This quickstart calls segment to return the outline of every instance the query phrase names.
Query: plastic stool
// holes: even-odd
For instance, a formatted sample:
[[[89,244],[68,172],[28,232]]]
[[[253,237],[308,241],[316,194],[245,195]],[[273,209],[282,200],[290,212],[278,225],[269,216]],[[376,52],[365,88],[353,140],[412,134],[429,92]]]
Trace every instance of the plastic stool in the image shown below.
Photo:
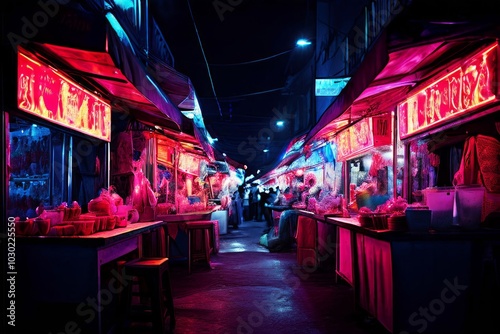
[[[210,234],[214,227],[214,221],[190,221],[186,223],[186,231],[188,235],[188,273],[191,273],[191,266],[194,261],[200,260],[204,260],[210,267],[210,254],[212,250],[210,246]],[[201,247],[198,249],[194,249],[196,245],[193,244],[193,234],[199,232],[197,235],[201,235]]]
[[[168,266],[168,258],[164,257],[156,258],[141,258],[128,261],[124,266],[124,271],[127,276],[134,276],[135,280],[131,282],[127,285],[125,290],[126,296],[125,301],[126,305],[125,316],[125,320],[130,322],[126,329],[134,330],[132,324],[145,323],[152,323],[152,328],[154,333],[166,333],[166,327],[165,323],[168,315],[170,319],[170,332],[175,328],[175,321],[173,301]],[[133,298],[138,296],[140,298]]]

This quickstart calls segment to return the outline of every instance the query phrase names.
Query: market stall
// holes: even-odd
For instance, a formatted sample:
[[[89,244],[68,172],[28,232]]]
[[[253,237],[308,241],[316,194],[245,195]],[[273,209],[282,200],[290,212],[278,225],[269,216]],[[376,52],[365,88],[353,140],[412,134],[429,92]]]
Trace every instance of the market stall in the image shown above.
[[[155,217],[168,222],[181,219],[171,216],[187,217],[191,214],[210,216],[210,220],[219,220],[219,234],[226,234],[229,215],[230,193],[233,189],[228,186],[230,181],[229,168],[217,162],[211,161],[210,158],[196,149],[196,143],[179,140],[156,134],[154,144],[155,148],[154,155],[157,162],[154,171],[156,181],[155,186],[155,193],[158,198],[158,203],[156,208]]]
[[[500,151],[500,133],[498,123],[498,94],[494,74],[497,67],[498,43],[484,47],[455,65],[446,72],[436,77],[399,104],[399,131],[405,146],[406,171],[408,178],[407,197],[410,203],[426,205],[432,212],[430,228],[444,230],[456,227],[468,229],[488,225],[488,216],[500,208],[500,194],[498,166],[498,155]]]
[[[4,113],[6,128],[6,162],[8,172],[7,213],[8,221],[14,225],[16,237],[16,271],[20,273],[16,285],[16,314],[20,330],[33,331],[35,323],[38,331],[66,330],[69,326],[97,333],[107,332],[116,318],[120,286],[114,284],[113,302],[103,299],[102,294],[109,280],[119,278],[117,262],[131,256],[140,256],[144,250],[143,237],[162,226],[153,220],[129,225],[129,210],[124,199],[109,186],[110,170],[122,169],[124,175],[134,172],[132,146],[129,153],[113,158],[114,168],[110,166],[113,136],[111,132],[112,108],[108,102],[74,81],[62,71],[57,70],[28,50],[20,47],[17,55],[18,72],[17,110]],[[111,306],[104,312],[97,312],[75,319],[76,313],[87,298],[94,298],[99,309],[106,305]],[[117,276],[109,276],[109,270],[113,268]]]
[[[91,93],[61,73],[53,69],[25,49],[20,48],[18,55],[18,110],[6,114],[8,127],[7,160],[9,182],[7,215],[22,220],[33,219],[42,215],[47,211],[55,217],[41,217],[51,219],[50,228],[76,217],[82,212],[88,212],[88,203],[97,196],[100,189],[108,187],[109,149],[111,138],[111,106],[101,98]],[[63,216],[56,220],[57,213],[50,210],[74,212],[73,217]]]
[[[385,230],[373,230],[361,226],[356,218],[329,217],[325,219],[337,227],[337,231],[345,235],[339,237],[336,252],[342,255],[342,261],[337,268],[337,274],[348,282],[353,285],[356,307],[377,319],[390,333],[415,332],[441,333],[448,332],[456,333],[473,332],[477,322],[487,318],[499,307],[498,302],[492,300],[488,289],[497,284],[495,276],[491,276],[492,252],[499,247],[499,230],[470,230],[458,233],[452,232],[429,233],[425,231],[396,232]]]
[[[304,142],[296,141],[289,149],[282,164],[264,179],[267,180],[263,187],[279,187],[280,191],[277,203],[267,205],[267,209],[271,210],[274,227],[260,239],[260,244],[265,246],[271,251],[277,251],[290,248],[290,243],[296,243],[297,249],[297,262],[299,266],[314,267],[321,267],[327,270],[333,270],[335,261],[334,248],[329,246],[336,240],[334,227],[325,223],[324,216],[340,216],[347,215],[346,204],[343,195],[342,168],[343,164],[337,160],[336,144],[331,141],[320,140],[311,145],[303,146]]]
[[[401,192],[406,199],[400,198],[386,206],[377,205],[375,212],[361,209],[359,199],[350,203],[358,205],[358,213],[349,218],[332,217],[326,219],[337,225],[337,275],[354,286],[356,305],[376,319],[391,332],[427,332],[432,333],[473,331],[476,324],[498,310],[500,304],[490,298],[491,290],[500,286],[495,270],[500,244],[497,222],[500,202],[498,195],[498,159],[492,157],[499,155],[498,98],[492,75],[497,62],[498,44],[483,47],[419,87],[398,105],[397,114],[399,135],[404,149],[392,156],[404,162],[401,190],[398,176],[394,176],[393,197]],[[351,173],[355,167],[358,175],[367,158],[363,156],[351,163]],[[380,168],[375,168],[377,180],[374,193],[379,192]],[[390,219],[396,219],[403,229],[391,229]],[[421,306],[430,312],[427,317],[422,317]],[[377,152],[371,150],[372,166]],[[400,171],[401,166],[393,161],[392,165]],[[376,225],[383,220],[387,226]]]

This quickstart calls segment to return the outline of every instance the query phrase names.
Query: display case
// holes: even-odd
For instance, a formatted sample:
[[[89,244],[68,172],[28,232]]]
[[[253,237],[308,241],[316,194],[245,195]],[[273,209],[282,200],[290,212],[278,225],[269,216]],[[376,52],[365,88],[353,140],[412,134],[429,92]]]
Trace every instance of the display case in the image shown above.
[[[9,159],[10,161],[8,217],[22,217],[33,218],[37,216],[36,209],[40,204],[51,205],[51,194],[50,169],[50,162],[52,155],[52,138],[50,129],[15,118],[10,125],[9,139],[10,153]]]
[[[379,205],[383,204],[394,197],[394,189],[391,181],[393,177],[392,156],[392,150],[388,148],[384,150],[380,149],[358,157],[348,160],[346,164],[349,184],[350,206],[351,210],[356,211],[364,207],[368,208],[374,212]]]
[[[364,118],[353,124],[344,130],[339,132],[335,138],[338,148],[338,160],[344,163],[344,167],[346,190],[346,196],[348,203],[348,208],[351,213],[357,213],[359,209],[365,208],[375,212],[379,206],[384,204],[388,201],[403,195],[404,149],[399,140],[394,138],[394,113],[388,112],[377,116]]]
[[[7,146],[8,160],[8,184],[7,213],[9,217],[32,218],[39,216],[37,208],[51,209],[64,204],[70,205],[76,200],[79,204],[83,212],[87,212],[87,205],[90,200],[95,197],[100,189],[106,186],[106,143],[101,141],[82,137],[63,131],[58,128],[34,119],[10,115],[9,120],[9,141]]]

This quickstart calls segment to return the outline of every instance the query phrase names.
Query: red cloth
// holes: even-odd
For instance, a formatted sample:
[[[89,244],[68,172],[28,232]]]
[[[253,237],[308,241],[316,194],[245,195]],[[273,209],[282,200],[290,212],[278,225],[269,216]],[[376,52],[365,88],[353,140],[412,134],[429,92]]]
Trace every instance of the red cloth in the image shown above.
[[[392,333],[393,331],[393,282],[391,246],[389,242],[378,240],[361,234],[357,234],[356,239],[358,258],[359,282],[359,301],[361,306],[376,318],[385,327]]]
[[[475,137],[470,137],[465,140],[464,147],[462,157],[459,169],[454,176],[454,185],[466,185],[479,184],[480,177],[479,176],[479,168],[476,151],[476,141]]]
[[[340,273],[348,283],[353,284],[353,273],[352,262],[351,235],[351,231],[347,229],[338,227],[338,231],[339,245],[338,250],[339,254],[338,255],[339,262],[338,269]]]
[[[298,216],[296,239],[297,249],[297,260],[299,265],[303,265],[314,266],[318,265],[317,260],[317,223],[314,219],[304,216]]]

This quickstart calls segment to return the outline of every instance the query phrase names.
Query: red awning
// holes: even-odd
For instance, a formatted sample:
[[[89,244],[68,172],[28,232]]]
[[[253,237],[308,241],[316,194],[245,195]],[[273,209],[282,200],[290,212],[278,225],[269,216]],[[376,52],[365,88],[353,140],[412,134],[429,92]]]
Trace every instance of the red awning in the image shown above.
[[[189,78],[168,67],[157,62],[152,66],[159,71],[155,76],[151,76],[152,70],[147,68],[138,58],[133,48],[126,39],[120,39],[119,35],[110,25],[107,34],[108,38],[107,51],[97,51],[66,47],[52,44],[35,44],[36,50],[43,53],[46,58],[58,61],[57,67],[70,75],[79,77],[87,81],[92,81],[104,89],[109,96],[112,106],[131,113],[136,119],[161,126],[179,130],[183,130],[183,123],[191,121],[180,112],[178,105],[183,107],[190,106],[190,101],[193,97],[193,89]]]

